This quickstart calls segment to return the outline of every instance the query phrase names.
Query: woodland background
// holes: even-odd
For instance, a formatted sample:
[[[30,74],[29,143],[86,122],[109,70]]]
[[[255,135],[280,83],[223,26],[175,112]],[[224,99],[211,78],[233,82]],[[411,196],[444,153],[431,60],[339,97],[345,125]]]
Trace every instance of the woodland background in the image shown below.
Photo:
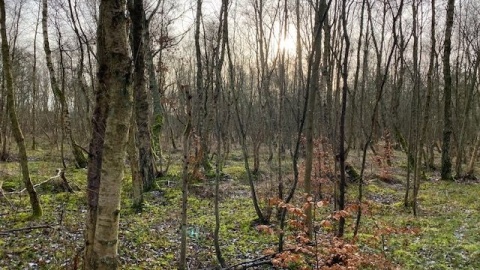
[[[162,269],[250,268],[309,269],[477,269],[480,256],[478,232],[479,211],[477,170],[480,141],[479,125],[480,3],[474,0],[344,0],[153,1],[0,0],[2,31],[2,81],[0,95],[0,247],[0,268],[38,269],[63,268],[104,269],[146,267]]]

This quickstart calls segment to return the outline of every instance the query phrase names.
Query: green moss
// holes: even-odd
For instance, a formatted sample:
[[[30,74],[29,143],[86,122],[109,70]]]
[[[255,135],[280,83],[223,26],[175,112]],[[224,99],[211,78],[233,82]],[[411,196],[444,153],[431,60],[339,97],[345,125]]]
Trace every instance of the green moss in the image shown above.
[[[242,165],[243,166],[237,165],[239,166],[228,166],[224,167],[223,172],[228,175],[229,175],[234,179],[240,180],[244,180],[247,179],[246,171],[244,166]]]

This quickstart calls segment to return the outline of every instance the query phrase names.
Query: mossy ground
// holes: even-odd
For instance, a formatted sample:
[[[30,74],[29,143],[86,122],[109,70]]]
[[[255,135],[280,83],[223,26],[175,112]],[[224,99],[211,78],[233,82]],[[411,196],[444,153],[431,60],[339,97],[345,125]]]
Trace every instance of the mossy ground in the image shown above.
[[[375,167],[367,172],[365,191],[365,207],[357,243],[361,251],[382,255],[401,269],[480,269],[480,203],[478,199],[480,184],[476,182],[453,182],[437,181],[434,175],[422,183],[419,198],[419,215],[415,218],[410,209],[403,206],[405,173],[400,167],[391,172],[399,182],[387,183],[374,179]],[[81,262],[86,201],[85,197],[86,171],[68,168],[65,173],[68,180],[81,190],[74,193],[52,193],[47,190],[39,191],[44,214],[40,219],[30,220],[27,195],[16,193],[22,189],[20,171],[17,162],[0,163],[0,176],[7,200],[0,198],[0,269],[71,269]],[[175,269],[179,246],[180,210],[179,166],[174,165],[167,176],[157,179],[156,189],[146,194],[143,211],[139,213],[130,207],[131,184],[128,174],[124,182],[120,230],[119,253],[123,269]],[[221,186],[220,219],[221,223],[220,234],[222,252],[229,265],[261,257],[264,249],[276,246],[276,236],[258,232],[251,222],[256,218],[250,197],[241,155],[235,152],[225,165]],[[213,208],[214,181],[210,179],[190,185],[188,243],[189,264],[192,269],[211,269],[217,266],[213,244],[214,215]],[[55,170],[61,164],[50,151],[36,151],[31,153],[30,169],[33,183],[39,183],[55,175]],[[275,191],[275,176],[266,168],[258,182],[262,205]],[[356,183],[350,183],[348,189],[350,202],[354,202],[356,197]],[[354,220],[351,216],[347,221],[347,239],[351,237]],[[317,218],[322,219],[331,210],[319,208]]]

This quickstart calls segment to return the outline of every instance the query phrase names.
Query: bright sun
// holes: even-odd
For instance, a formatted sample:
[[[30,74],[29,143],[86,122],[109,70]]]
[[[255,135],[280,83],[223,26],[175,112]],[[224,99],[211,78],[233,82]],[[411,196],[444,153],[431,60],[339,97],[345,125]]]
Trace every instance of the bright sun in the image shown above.
[[[295,39],[288,37],[286,38],[281,40],[280,43],[280,47],[281,49],[286,51],[286,53],[291,54],[295,52],[296,50],[296,43]]]

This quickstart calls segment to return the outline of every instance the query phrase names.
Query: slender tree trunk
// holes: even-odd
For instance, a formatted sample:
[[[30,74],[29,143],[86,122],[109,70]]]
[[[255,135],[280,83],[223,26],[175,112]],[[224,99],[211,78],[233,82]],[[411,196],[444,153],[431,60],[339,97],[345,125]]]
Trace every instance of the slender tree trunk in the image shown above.
[[[356,64],[357,64],[354,81],[354,93],[352,97],[352,115],[351,119],[350,126],[351,137],[353,137],[355,133],[353,131],[353,120],[355,119],[354,115],[356,110],[354,101],[356,94],[355,94],[358,90],[359,81],[358,80],[361,62],[360,59],[361,46],[362,46],[363,31],[361,30],[358,43]],[[354,236],[358,235],[359,223],[361,219],[362,212],[363,190],[363,183],[362,179],[358,179],[358,207],[357,211],[356,222],[354,230]],[[363,28],[364,21],[363,17],[364,17],[365,10],[366,0],[362,1],[361,15],[360,28]],[[367,27],[367,31],[365,35],[365,45],[364,50],[366,50],[368,43],[368,37],[369,33]],[[365,76],[362,75],[362,80],[361,82],[362,88],[365,83]],[[363,62],[365,63],[366,54],[364,52],[364,58]]]
[[[132,118],[129,133],[129,139],[127,148],[127,152],[131,171],[132,187],[132,194],[133,192],[132,201],[133,199],[132,207],[139,212],[142,210],[143,202],[143,183],[139,167],[139,161],[138,152],[136,146],[136,131],[135,133],[136,124],[134,118],[132,114]]]
[[[446,20],[446,25],[444,45],[443,65],[444,85],[444,121],[442,141],[441,172],[441,178],[445,180],[452,180],[452,167],[450,149],[452,131],[452,108],[451,110],[452,102],[452,80],[450,64],[451,44],[451,40],[453,24],[455,4],[455,0],[448,0]]]
[[[213,97],[216,123],[215,134],[217,143],[216,148],[216,163],[215,168],[216,172],[215,185],[214,213],[215,217],[214,242],[216,256],[218,261],[222,268],[226,267],[225,259],[223,258],[220,246],[219,234],[220,226],[219,199],[219,186],[222,160],[221,155],[221,148],[222,140],[219,103],[222,87],[222,71],[225,58],[226,43],[228,40],[228,12],[229,0],[222,0],[222,5],[220,13],[220,18],[217,41],[217,49],[214,56],[215,60],[215,92]]]
[[[150,108],[148,100],[148,95],[146,87],[145,74],[145,52],[146,48],[145,33],[145,18],[143,0],[130,0],[129,8],[131,16],[132,28],[132,48],[134,67],[133,85],[134,89],[135,107],[135,118],[137,126],[137,146],[139,153],[139,166],[140,174],[142,178],[144,191],[148,191],[152,189],[156,174],[154,158],[151,145],[150,112]]]
[[[72,152],[75,159],[76,165],[79,168],[85,168],[87,165],[87,160],[84,156],[81,148],[77,144],[74,139],[73,134],[71,128],[71,120],[69,114],[68,105],[66,101],[65,93],[60,88],[58,84],[53,65],[51,53],[48,36],[48,27],[47,23],[48,17],[48,6],[47,4],[48,0],[42,0],[43,5],[42,14],[42,23],[44,43],[44,49],[46,57],[47,67],[49,71],[51,85],[55,98],[60,102],[62,119],[64,125],[64,129],[66,136],[68,136],[71,147]]]
[[[157,80],[154,63],[154,54],[151,47],[150,28],[150,23],[153,17],[159,9],[160,5],[165,3],[165,1],[157,1],[157,4],[149,17],[145,19],[145,29],[144,33],[146,66],[148,74],[149,84],[149,90],[152,96],[153,102],[153,122],[151,126],[152,134],[152,151],[155,160],[158,160],[159,164],[159,173],[163,175],[163,162],[162,149],[160,140],[161,136],[161,132],[164,126],[169,126],[168,117],[164,117],[164,109],[161,103],[161,89],[159,83]],[[162,48],[160,48],[159,56],[159,63],[161,63]],[[161,69],[159,73],[162,78],[164,73]]]
[[[85,104],[86,108],[85,108],[87,119],[90,117],[91,106],[87,88],[84,81],[84,65],[85,53],[83,45],[82,38],[80,31],[77,25],[77,20],[73,10],[74,8],[72,4],[72,0],[68,0],[69,11],[71,20],[73,25],[73,29],[77,38],[78,44],[80,51],[80,59],[78,60],[78,64],[76,72],[76,85],[81,91],[85,100]]]
[[[197,164],[194,164],[194,170],[198,170],[200,166],[204,167],[205,171],[209,171],[211,167],[208,160],[208,151],[207,138],[206,119],[208,119],[207,101],[208,99],[207,91],[209,84],[208,80],[204,86],[204,68],[202,64],[202,56],[200,42],[200,28],[202,20],[202,6],[203,0],[197,0],[194,41],[195,43],[196,71],[196,81],[197,101],[194,109],[196,117],[196,134],[200,139],[200,144],[196,152],[196,160],[198,160]],[[211,78],[209,72],[208,61],[205,68],[207,74],[206,79]]]
[[[422,141],[420,145],[422,149],[426,146],[427,150],[431,148],[429,145],[425,145],[427,138],[427,130],[429,121],[431,104],[432,100],[432,95],[434,87],[434,75],[436,47],[436,39],[435,35],[436,21],[436,13],[435,0],[432,0],[431,3],[432,15],[432,19],[430,32],[430,36],[431,46],[429,56],[429,65],[427,75],[427,85],[425,101],[424,109],[424,113],[421,131],[421,137]],[[430,164],[430,161],[428,157],[425,157],[425,165],[429,168],[433,167],[433,164]]]
[[[182,184],[182,192],[181,225],[181,235],[180,254],[179,263],[178,265],[180,270],[187,270],[188,268],[186,260],[187,254],[187,217],[188,197],[189,163],[190,158],[189,153],[190,138],[192,129],[192,114],[191,101],[192,97],[189,91],[188,85],[183,90],[186,96],[187,116],[187,121],[183,136],[183,161]]]
[[[36,44],[38,32],[39,21],[40,15],[41,7],[39,4],[39,8],[37,17],[37,21],[35,27],[34,39],[33,44],[33,57],[32,80],[32,129],[31,133],[32,137],[32,150],[36,150],[36,127],[37,121],[36,116],[37,118],[36,112],[37,94],[38,90],[37,81],[37,49]]]
[[[284,137],[283,136],[285,123],[284,114],[286,90],[287,90],[286,67],[286,48],[284,47],[281,52],[279,67],[279,87],[280,89],[278,99],[279,99],[278,112],[277,137],[278,137],[277,154],[277,167],[278,187],[278,199],[283,200],[284,195],[283,170],[282,166],[284,141]],[[284,14],[283,37],[283,41],[287,40],[288,20],[288,11],[287,0],[284,0]],[[281,216],[281,208],[277,206],[277,219],[280,220]]]
[[[477,158],[478,152],[480,148],[480,133],[478,133],[476,138],[474,148],[473,148],[469,163],[468,162],[468,166],[466,170],[466,175],[469,176],[474,176],[475,172],[474,173],[474,168],[475,162]]]
[[[340,123],[339,152],[340,174],[340,180],[338,190],[339,190],[338,205],[340,211],[345,209],[346,182],[345,167],[345,123],[347,103],[348,83],[348,62],[350,46],[350,40],[348,35],[347,26],[346,1],[343,1],[342,4],[341,18],[343,30],[343,39],[345,44],[341,75],[343,84],[342,89],[342,99]],[[344,233],[345,227],[345,216],[340,216],[337,236],[342,237]]]
[[[474,98],[475,91],[477,84],[477,73],[479,69],[480,63],[480,59],[476,59],[473,64],[473,67],[471,73],[471,78],[468,85],[467,82],[467,91],[466,104],[463,112],[459,134],[456,157],[455,172],[456,177],[462,177],[462,165],[465,158],[465,151],[464,147],[467,130],[467,125]]]
[[[322,43],[321,42],[322,37],[321,34],[322,25],[323,21],[322,20],[326,13],[326,4],[325,0],[321,0],[319,5],[315,14],[315,24],[313,36],[313,45],[309,58],[309,67],[308,86],[307,88],[309,92],[308,98],[306,121],[306,129],[305,133],[306,139],[306,146],[305,169],[304,183],[305,187],[304,190],[307,196],[312,196],[311,179],[313,160],[313,146],[314,128],[313,124],[316,98],[319,86],[320,67]],[[306,221],[308,229],[308,234],[311,238],[313,234],[312,206],[306,210]]]
[[[42,216],[42,211],[38,197],[38,196],[32,184],[29,173],[28,160],[24,138],[18,119],[16,112],[13,85],[13,80],[12,76],[8,41],[6,31],[6,19],[5,4],[4,0],[0,0],[0,26],[2,59],[3,73],[6,83],[7,109],[11,122],[12,132],[18,147],[19,153],[19,161],[22,173],[22,179],[28,193],[32,210],[32,216],[36,218]]]
[[[419,110],[420,104],[420,88],[421,84],[419,67],[421,63],[419,59],[419,49],[418,18],[418,2],[415,0],[412,1],[412,8],[413,22],[412,26],[413,44],[413,83],[412,104],[411,102],[412,109],[411,122],[410,120],[411,127],[412,139],[409,143],[409,154],[413,155],[414,160],[413,165],[413,187],[412,206],[414,215],[417,216],[418,212],[418,205],[417,201],[420,185],[420,179],[421,181],[420,173],[419,150],[422,144],[422,140],[419,129],[420,127],[420,119],[421,111]]]

